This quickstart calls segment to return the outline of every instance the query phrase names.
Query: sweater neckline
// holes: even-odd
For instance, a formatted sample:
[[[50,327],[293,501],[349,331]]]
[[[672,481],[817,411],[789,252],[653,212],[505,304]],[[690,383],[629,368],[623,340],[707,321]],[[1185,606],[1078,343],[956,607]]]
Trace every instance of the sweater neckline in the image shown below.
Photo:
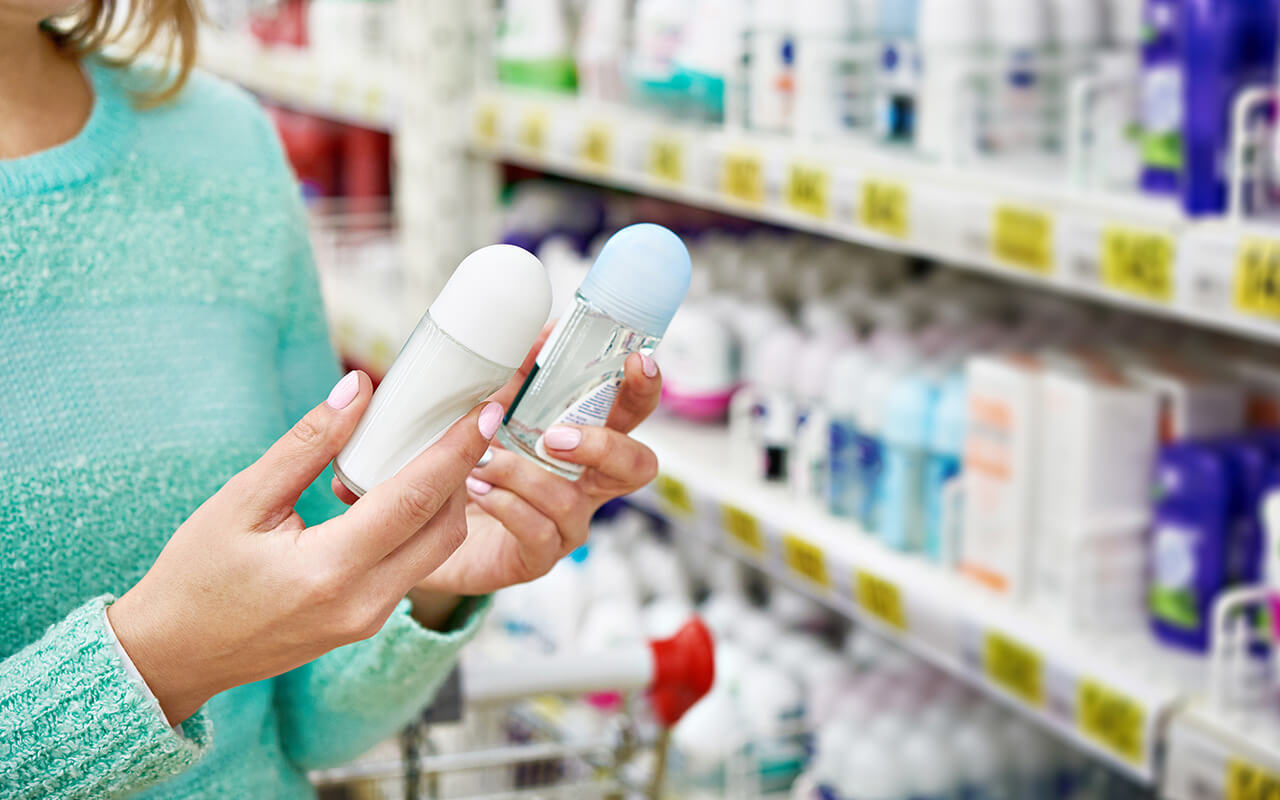
[[[128,91],[115,73],[119,71],[96,57],[88,57],[82,63],[94,98],[89,118],[78,133],[70,139],[47,149],[14,159],[0,159],[0,197],[13,198],[72,187],[97,175],[104,166],[127,151],[126,141],[132,130],[135,114]]]

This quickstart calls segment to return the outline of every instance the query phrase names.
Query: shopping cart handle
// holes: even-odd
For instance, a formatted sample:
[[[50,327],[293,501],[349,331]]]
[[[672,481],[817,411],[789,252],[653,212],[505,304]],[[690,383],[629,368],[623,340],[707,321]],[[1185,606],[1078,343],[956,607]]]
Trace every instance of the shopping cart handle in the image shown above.
[[[650,689],[651,706],[659,722],[668,727],[674,726],[686,712],[711,690],[714,680],[714,642],[710,631],[699,618],[694,617],[670,638],[650,641],[649,645],[654,657],[654,674]]]

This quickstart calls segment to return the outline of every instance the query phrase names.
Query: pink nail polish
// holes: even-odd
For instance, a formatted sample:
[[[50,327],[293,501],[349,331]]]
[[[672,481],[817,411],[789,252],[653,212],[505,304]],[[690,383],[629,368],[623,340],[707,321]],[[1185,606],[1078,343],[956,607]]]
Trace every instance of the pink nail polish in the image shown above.
[[[642,370],[645,376],[649,378],[652,378],[656,376],[658,372],[658,367],[655,360],[651,356],[644,354],[641,355],[642,365]]]
[[[481,434],[486,440],[492,439],[501,423],[504,412],[502,405],[496,402],[490,402],[482,410],[478,420],[478,427]]]
[[[469,491],[475,495],[482,496],[486,494],[492,490],[493,485],[487,482],[474,477],[467,477],[465,483]]]
[[[359,392],[360,387],[358,374],[353,371],[346,374],[331,390],[326,400],[326,404],[336,410],[344,409],[352,402]]]
[[[582,433],[579,429],[565,426],[553,426],[544,432],[543,441],[548,450],[571,450],[577,447],[582,439]]]

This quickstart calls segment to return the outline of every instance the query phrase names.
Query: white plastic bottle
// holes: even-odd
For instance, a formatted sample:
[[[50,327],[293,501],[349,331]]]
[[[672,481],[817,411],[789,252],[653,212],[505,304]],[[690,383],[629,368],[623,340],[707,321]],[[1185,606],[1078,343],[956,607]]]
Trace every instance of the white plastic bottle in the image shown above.
[[[501,82],[526,88],[560,91],[576,90],[576,73],[565,6],[562,0],[509,0],[504,4],[502,21],[498,36],[497,51],[499,78]]]
[[[456,269],[401,350],[349,440],[334,461],[335,474],[358,497],[383,482],[437,440],[454,423],[513,376],[544,324],[551,302],[551,290],[545,269],[535,256],[518,247],[497,244],[472,253]]]
[[[806,138],[828,138],[849,132],[858,120],[854,104],[857,78],[853,47],[860,34],[860,20],[855,18],[856,10],[851,0],[797,0],[794,6],[795,114],[793,127],[798,136]]]
[[[601,102],[623,102],[626,98],[623,57],[628,37],[627,0],[588,0],[581,16],[576,54],[580,91],[584,97]]]
[[[984,139],[989,153],[1005,158],[1022,158],[1037,152],[1046,140],[1046,70],[1051,54],[1047,0],[989,0],[995,72],[990,90],[992,111],[987,122]]]
[[[904,552],[919,553],[926,550],[929,436],[933,425],[939,386],[932,370],[926,368],[909,371],[891,387],[881,413],[883,450],[883,492],[874,526],[882,542],[890,548]]]
[[[909,797],[913,800],[959,800],[960,774],[947,735],[941,731],[922,727],[909,732],[901,744],[901,756],[910,790]],[[1051,800],[1047,797],[1024,795],[1025,800]]]
[[[782,132],[790,129],[794,94],[794,44],[790,27],[792,6],[788,0],[753,0],[751,17],[748,110],[750,126],[755,129],[767,132]]]
[[[829,431],[829,417],[825,407],[824,393],[833,362],[851,339],[851,333],[835,332],[809,340],[801,351],[796,370],[795,391],[797,399],[796,443],[795,456],[792,460],[790,482],[794,495],[800,500],[818,502],[826,495],[827,463]]]
[[[667,109],[675,98],[675,58],[682,44],[689,11],[687,0],[637,0],[634,13],[634,42],[630,70],[631,82],[643,103]]]
[[[606,422],[623,377],[625,361],[631,353],[652,354],[689,288],[691,268],[688,252],[677,235],[660,226],[646,223],[626,227],[609,240],[579,289],[572,309],[559,321],[539,353],[534,366],[509,410],[498,436],[503,446],[532,460],[549,471],[577,480],[583,467],[550,457],[543,438],[547,429],[558,424],[600,426]]]
[[[694,118],[711,122],[723,121],[729,99],[727,88],[742,57],[747,10],[739,0],[693,0],[680,47],[674,58],[675,74],[679,89],[685,96],[685,106]]]
[[[878,0],[876,26],[881,44],[878,68],[878,91],[875,103],[875,122],[877,135],[887,142],[908,144],[914,141],[917,115],[920,67],[920,57],[916,35],[917,11],[919,0]]]
[[[1053,55],[1052,66],[1047,82],[1046,112],[1049,137],[1047,143],[1050,149],[1060,149],[1064,139],[1068,110],[1070,81],[1072,77],[1086,73],[1095,66],[1095,60],[1103,46],[1105,33],[1103,11],[1100,0],[1050,0],[1049,6],[1051,21]]]
[[[988,22],[985,16],[985,6],[978,0],[920,0],[918,34],[922,63],[915,142],[917,149],[928,157],[952,163],[972,152],[977,146],[982,61]]]
[[[827,453],[826,503],[828,511],[834,515],[847,518],[859,518],[863,504],[863,484],[861,480],[857,416],[860,408],[861,392],[869,363],[866,348],[861,345],[851,345],[843,350],[832,363],[825,396],[825,413],[828,418]]]
[[[906,800],[910,797],[907,777],[900,758],[900,752],[894,747],[869,737],[864,737],[847,750],[836,793],[843,800]]]
[[[1010,795],[1008,781],[1009,773],[1006,761],[997,718],[990,712],[979,709],[956,731],[951,739],[953,750],[961,775],[961,797],[965,800],[1020,800]]]

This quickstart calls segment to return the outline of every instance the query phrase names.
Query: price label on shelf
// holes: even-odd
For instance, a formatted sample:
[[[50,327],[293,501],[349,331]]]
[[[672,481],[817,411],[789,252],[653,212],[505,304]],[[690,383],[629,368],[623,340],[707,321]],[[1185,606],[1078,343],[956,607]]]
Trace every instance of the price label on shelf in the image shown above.
[[[475,114],[475,136],[480,143],[491,146],[497,144],[499,133],[499,108],[497,104],[492,102],[487,102],[477,107]]]
[[[1139,703],[1094,681],[1085,679],[1080,682],[1077,701],[1077,726],[1087,736],[1130,763],[1139,764],[1143,761],[1146,724],[1145,710]]]
[[[1243,242],[1238,253],[1233,282],[1233,306],[1240,312],[1251,315],[1265,317],[1280,321],[1280,241],[1252,238]]]
[[[867,180],[862,185],[859,215],[861,224],[870,229],[900,239],[906,239],[909,234],[908,192],[906,186],[900,183],[878,180]]]
[[[721,505],[722,527],[728,537],[740,546],[758,556],[763,555],[765,548],[764,538],[760,523],[753,515],[739,508],[729,505]]]
[[[1159,303],[1169,303],[1173,298],[1175,285],[1174,281],[1175,245],[1172,237],[1167,234],[1113,226],[1104,228],[1101,259],[1102,281],[1107,288]]]
[[[1043,661],[1036,651],[1000,633],[988,632],[983,640],[983,666],[987,679],[1033,707],[1043,707],[1045,699]]]
[[[1054,268],[1053,237],[1053,223],[1049,214],[1035,209],[1009,205],[1000,205],[995,210],[993,220],[992,251],[995,258],[1012,266],[1041,275],[1050,275]]]
[[[757,153],[741,150],[731,150],[725,154],[722,165],[721,184],[721,192],[728,197],[740,202],[755,206],[763,205],[765,195],[764,169],[761,157]]]
[[[830,589],[830,581],[823,551],[818,546],[795,534],[789,533],[783,536],[782,543],[784,562],[792,572],[810,583],[822,589]]]
[[[603,170],[609,169],[613,160],[613,129],[609,123],[599,120],[590,122],[584,127],[580,150],[581,158],[588,166]]]
[[[1239,759],[1231,759],[1227,765],[1225,800],[1280,800],[1280,775],[1271,772]]]
[[[545,150],[547,143],[548,115],[546,110],[535,108],[526,111],[522,117],[518,139],[519,145],[526,149],[540,154]]]
[[[662,133],[655,136],[650,144],[648,164],[648,172],[650,176],[660,181],[671,184],[680,184],[684,182],[685,169],[684,142],[678,135]]]
[[[878,576],[864,570],[856,570],[855,575],[855,598],[858,604],[870,614],[894,629],[905,631],[907,626],[905,610],[900,591],[895,584]]]
[[[785,200],[788,207],[797,212],[820,219],[825,219],[829,217],[830,176],[827,170],[818,166],[799,163],[792,163],[789,168],[785,192]]]
[[[386,105],[385,96],[383,90],[378,86],[374,85],[366,88],[363,98],[362,109],[363,116],[367,119],[374,120],[378,120],[383,117]]]
[[[654,483],[655,493],[668,508],[680,514],[688,516],[693,514],[695,510],[691,496],[684,483],[666,474],[659,474]]]

